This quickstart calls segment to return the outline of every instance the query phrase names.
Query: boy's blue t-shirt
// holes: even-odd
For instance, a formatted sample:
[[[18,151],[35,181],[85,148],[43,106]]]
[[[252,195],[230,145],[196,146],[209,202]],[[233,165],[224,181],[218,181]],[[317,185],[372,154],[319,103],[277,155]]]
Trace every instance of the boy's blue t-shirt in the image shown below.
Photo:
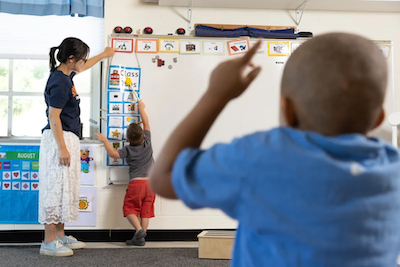
[[[80,109],[79,105],[80,103],[80,98],[76,91],[72,78],[73,78],[76,72],[72,72],[70,76],[65,75],[62,71],[56,70],[51,73],[47,83],[46,88],[44,94],[45,100],[47,107],[46,112],[48,124],[41,130],[50,129],[49,116],[49,107],[57,108],[62,110],[60,117],[62,125],[62,130],[72,132],[79,137],[81,136],[81,132]]]
[[[312,132],[306,132],[288,128],[279,128],[266,132],[260,132],[235,140],[230,144],[218,144],[207,150],[189,149],[182,151],[173,167],[173,184],[176,194],[188,206],[195,209],[205,207],[218,208],[239,222],[231,266],[258,266],[289,267],[297,266],[316,267],[326,267],[397,266],[396,261],[400,248],[400,158],[399,151],[386,142],[356,134],[328,137]]]

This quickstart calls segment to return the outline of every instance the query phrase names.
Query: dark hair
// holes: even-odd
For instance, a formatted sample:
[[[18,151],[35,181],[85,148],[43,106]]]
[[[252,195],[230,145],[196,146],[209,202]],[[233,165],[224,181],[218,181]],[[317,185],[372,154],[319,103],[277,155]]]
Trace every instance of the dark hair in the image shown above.
[[[127,138],[131,145],[141,145],[144,139],[144,132],[140,125],[136,124],[137,123],[133,123],[131,124],[130,124],[127,130]]]
[[[78,60],[81,59],[86,59],[89,55],[90,49],[88,45],[79,39],[73,37],[69,37],[69,38],[64,39],[60,45],[60,46],[56,47],[52,47],[49,54],[50,56],[50,71],[53,72],[56,68],[55,52],[56,52],[57,48],[59,51],[57,55],[57,60],[61,63],[66,63],[70,56],[72,56]]]

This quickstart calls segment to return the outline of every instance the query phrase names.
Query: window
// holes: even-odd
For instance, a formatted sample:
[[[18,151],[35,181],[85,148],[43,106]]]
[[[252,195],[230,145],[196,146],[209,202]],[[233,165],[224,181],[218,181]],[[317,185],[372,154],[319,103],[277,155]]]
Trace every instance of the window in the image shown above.
[[[42,60],[0,59],[0,136],[12,137],[40,137],[42,128],[47,124],[46,111],[46,107],[43,94],[49,74],[48,60]],[[92,82],[92,72],[97,72],[96,65],[94,69],[88,70],[74,77],[74,81],[77,91],[81,98],[81,120],[83,124],[83,137],[91,137],[90,122],[93,113],[92,106]]]
[[[0,138],[32,137],[37,138],[41,136],[41,129],[47,124],[46,107],[43,94],[49,74],[48,54],[50,47],[59,45],[64,38],[72,36],[79,38],[88,44],[90,48],[90,56],[95,56],[104,50],[104,19],[91,17],[51,16],[38,16],[16,15],[0,13],[0,25],[12,25],[12,27],[0,27],[0,35],[7,38],[0,38]],[[98,90],[100,86],[100,63],[92,68],[74,77],[74,81],[77,91],[81,98],[81,121],[83,125],[83,137],[94,137],[97,125],[90,123],[90,119],[99,122],[100,94]],[[23,33],[15,29],[24,29]]]

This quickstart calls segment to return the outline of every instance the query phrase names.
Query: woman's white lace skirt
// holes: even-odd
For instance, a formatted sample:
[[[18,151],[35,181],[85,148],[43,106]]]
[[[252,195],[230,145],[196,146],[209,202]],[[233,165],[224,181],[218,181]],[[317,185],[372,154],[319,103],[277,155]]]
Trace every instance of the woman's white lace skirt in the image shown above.
[[[79,208],[78,204],[80,191],[80,142],[78,137],[72,132],[63,131],[63,135],[65,143],[70,155],[70,166],[65,166],[60,164],[58,154],[59,149],[51,130],[45,130],[42,136],[40,148],[39,165],[39,175],[40,179],[39,186],[39,222],[43,224],[53,224],[74,222],[78,220],[79,212]]]

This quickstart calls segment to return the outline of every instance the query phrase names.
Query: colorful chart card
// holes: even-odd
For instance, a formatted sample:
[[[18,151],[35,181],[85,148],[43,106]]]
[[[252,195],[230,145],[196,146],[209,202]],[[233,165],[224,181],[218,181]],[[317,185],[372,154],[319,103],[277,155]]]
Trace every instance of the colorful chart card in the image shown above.
[[[138,116],[128,116],[124,117],[124,127],[128,127],[130,124],[134,123],[138,123],[140,119],[140,117]]]
[[[126,53],[132,53],[134,48],[134,44],[133,39],[125,38],[112,38],[111,42],[113,48],[118,48],[120,49],[115,52]]]
[[[80,152],[81,156],[81,185],[94,185],[95,183],[95,152],[96,146],[86,145],[82,145],[81,148]]]
[[[229,41],[227,43],[229,54],[230,55],[234,55],[246,53],[249,49],[250,44],[248,39],[241,39],[237,40]]]
[[[120,90],[120,92],[124,92],[126,90],[133,90],[133,89],[138,93],[139,93],[140,81],[140,74],[141,70],[140,68],[136,68],[128,67],[120,65],[111,65],[109,69],[108,85],[108,89],[111,90]],[[129,77],[131,81],[131,86],[126,85],[125,80],[126,82],[127,77]]]
[[[201,41],[193,40],[181,40],[180,43],[180,54],[201,54]]]
[[[180,40],[178,39],[161,39],[163,38],[159,39],[159,52],[172,53],[179,53],[180,49],[180,44],[179,46]]]
[[[224,55],[225,53],[225,41],[203,41],[203,54],[208,55]]]
[[[288,42],[268,42],[268,55],[271,56],[289,56],[290,54],[290,48],[289,50],[290,43]]]
[[[136,52],[139,53],[157,53],[158,51],[158,39],[136,39]]]

